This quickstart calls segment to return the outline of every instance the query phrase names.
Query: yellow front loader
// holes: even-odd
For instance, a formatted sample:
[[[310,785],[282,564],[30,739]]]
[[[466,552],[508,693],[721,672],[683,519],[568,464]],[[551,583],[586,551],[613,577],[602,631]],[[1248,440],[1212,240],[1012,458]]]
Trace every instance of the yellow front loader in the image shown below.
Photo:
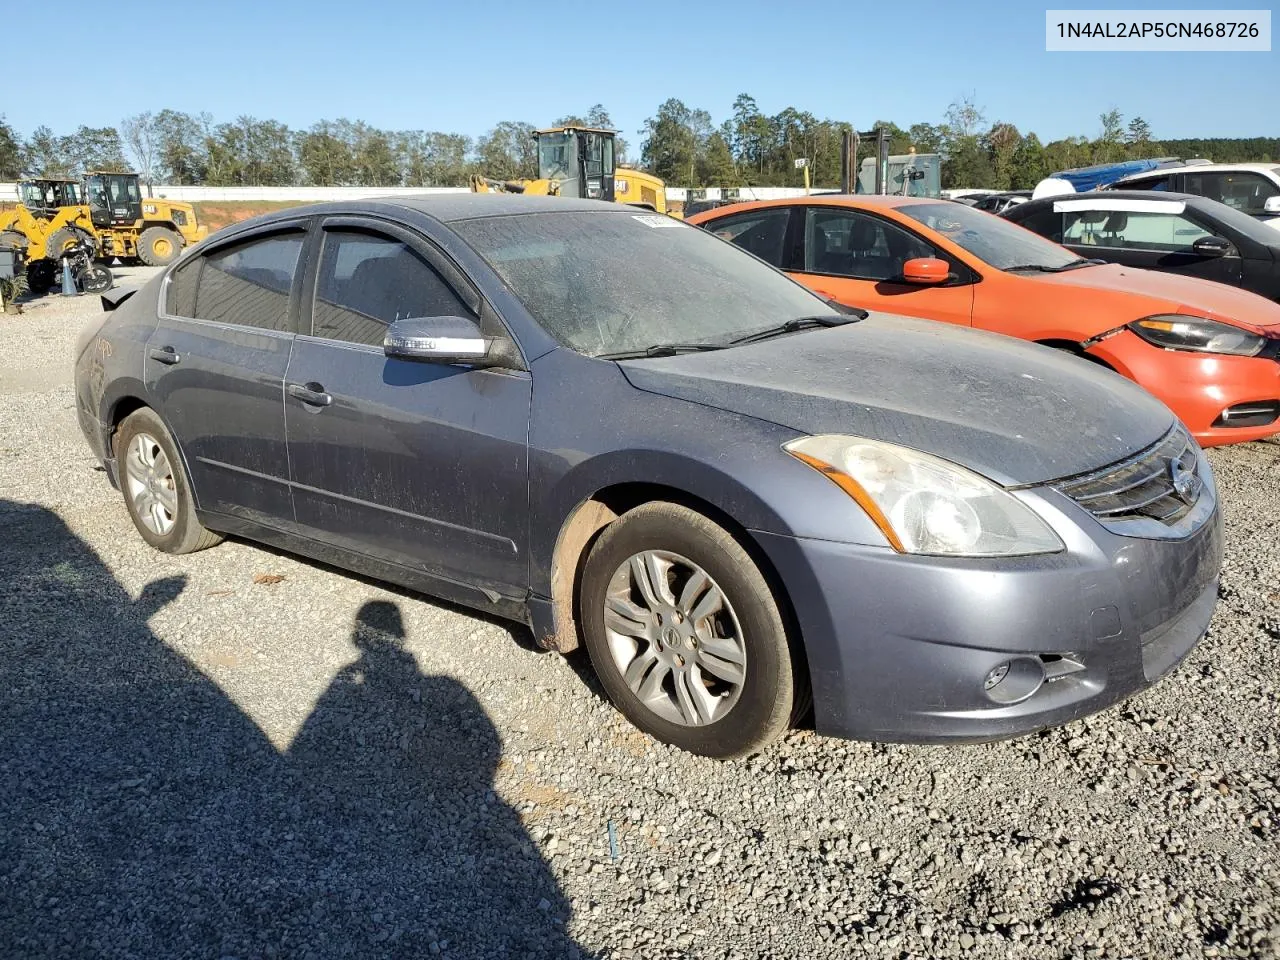
[[[18,184],[19,203],[14,210],[0,214],[0,246],[20,247],[26,253],[28,282],[33,293],[44,293],[56,280],[58,257],[67,246],[80,239],[89,240],[100,258],[135,259],[152,266],[165,265],[178,257],[184,247],[207,237],[208,228],[198,225],[192,205],[142,197],[137,174],[93,170],[82,182],[51,178],[24,180]]]
[[[615,152],[616,131],[601,128],[561,127],[534,132],[538,147],[539,175],[537,179],[497,180],[478,175],[471,177],[471,187],[474,192],[504,192],[600,199],[643,207],[659,213],[667,213],[665,185],[661,179],[641,171],[616,165]]]

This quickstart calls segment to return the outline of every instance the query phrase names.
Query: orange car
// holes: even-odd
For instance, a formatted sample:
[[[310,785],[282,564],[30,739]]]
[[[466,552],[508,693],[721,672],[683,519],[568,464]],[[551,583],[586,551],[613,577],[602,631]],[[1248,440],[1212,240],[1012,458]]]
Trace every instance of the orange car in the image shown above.
[[[903,197],[831,195],[739,204],[698,214],[688,219],[750,251],[821,294],[842,304],[954,323],[1018,337],[1075,352],[1131,378],[1167,404],[1205,446],[1258,439],[1280,432],[1280,305],[1232,287],[1208,281],[1087,260],[1010,222],[950,201]]]

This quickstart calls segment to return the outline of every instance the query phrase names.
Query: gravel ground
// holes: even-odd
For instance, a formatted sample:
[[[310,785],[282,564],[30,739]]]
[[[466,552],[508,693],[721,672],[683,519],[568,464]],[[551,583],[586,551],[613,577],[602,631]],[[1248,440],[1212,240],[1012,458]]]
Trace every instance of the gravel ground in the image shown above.
[[[1261,957],[1280,957],[1280,545],[1280,444],[1258,443],[1211,453],[1228,508],[1228,554],[1218,611],[1208,637],[1176,673],[1151,691],[1101,715],[1016,742],[948,748],[867,745],[796,732],[758,758],[725,765],[682,754],[636,733],[604,702],[584,663],[535,652],[525,630],[237,541],[181,559],[147,549],[77,433],[68,356],[78,326],[97,312],[96,298],[48,298],[0,321],[0,867],[0,957],[144,958],[373,957]]]

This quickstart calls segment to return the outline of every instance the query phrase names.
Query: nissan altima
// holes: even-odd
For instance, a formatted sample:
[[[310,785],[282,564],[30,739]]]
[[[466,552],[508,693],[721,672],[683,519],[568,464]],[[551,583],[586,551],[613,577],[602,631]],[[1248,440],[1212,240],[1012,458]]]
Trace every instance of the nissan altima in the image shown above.
[[[1067,722],[1131,695],[1172,670],[1204,633],[1215,603],[1223,534],[1214,481],[1202,451],[1166,407],[1121,376],[1028,343],[954,327],[841,308],[711,233],[623,205],[555,198],[461,195],[335,203],[275,212],[221,231],[132,295],[116,290],[77,346],[76,395],[81,428],[146,543],[171,554],[211,547],[227,534],[249,538],[528,624],[539,644],[565,653],[583,643],[610,699],[641,730],[684,749],[724,758],[757,751],[810,709],[818,732],[855,738],[925,742],[993,739]]]

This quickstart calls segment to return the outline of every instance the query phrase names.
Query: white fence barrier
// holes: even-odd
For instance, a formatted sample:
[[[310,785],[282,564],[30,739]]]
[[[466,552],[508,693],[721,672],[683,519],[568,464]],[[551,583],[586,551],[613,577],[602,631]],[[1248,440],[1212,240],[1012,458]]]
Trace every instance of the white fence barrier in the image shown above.
[[[155,185],[154,196],[176,201],[241,202],[276,201],[310,202],[400,196],[419,196],[470,192],[468,187],[268,187],[238,186],[228,187]],[[804,194],[803,188],[783,187],[739,187],[739,197],[744,200],[761,200],[797,197]],[[17,198],[16,183],[0,183],[0,201],[11,201]],[[667,201],[684,202],[689,191],[684,188],[668,187],[666,191]],[[706,188],[706,199],[721,199],[721,188]]]

